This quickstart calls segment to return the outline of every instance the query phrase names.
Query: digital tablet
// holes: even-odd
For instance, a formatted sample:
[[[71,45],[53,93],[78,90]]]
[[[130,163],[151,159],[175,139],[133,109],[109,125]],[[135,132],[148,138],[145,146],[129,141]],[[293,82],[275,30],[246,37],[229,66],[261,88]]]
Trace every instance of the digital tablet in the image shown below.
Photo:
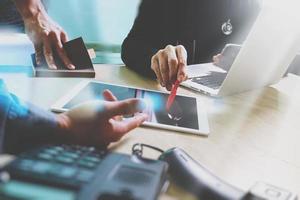
[[[82,81],[72,90],[54,104],[51,108],[52,111],[59,112],[64,112],[84,102],[94,100],[104,100],[102,94],[105,89],[109,90],[116,96],[118,100],[122,100],[130,98],[141,98],[146,102],[147,108],[145,111],[149,116],[147,121],[143,123],[144,126],[148,126],[158,128],[171,130],[201,135],[209,135],[209,126],[205,107],[198,98],[180,95],[177,95],[171,108],[167,111],[166,108],[166,102],[169,95],[168,93],[129,87],[104,83],[96,81]]]

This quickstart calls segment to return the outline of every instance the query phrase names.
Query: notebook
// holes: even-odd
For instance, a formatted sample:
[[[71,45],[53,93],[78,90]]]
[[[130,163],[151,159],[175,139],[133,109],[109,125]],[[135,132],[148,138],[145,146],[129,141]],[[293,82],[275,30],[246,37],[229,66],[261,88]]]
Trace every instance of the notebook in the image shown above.
[[[73,40],[66,42],[63,46],[64,50],[65,50],[68,57],[72,63],[76,68],[75,70],[71,70],[67,69],[60,58],[57,53],[54,52],[53,56],[57,67],[57,70],[49,69],[44,57],[42,59],[41,65],[37,65],[35,57],[35,53],[31,55],[32,60],[35,71],[35,76],[40,77],[80,77],[93,78],[95,77],[95,73],[91,59],[87,49],[82,38],[80,37]]]

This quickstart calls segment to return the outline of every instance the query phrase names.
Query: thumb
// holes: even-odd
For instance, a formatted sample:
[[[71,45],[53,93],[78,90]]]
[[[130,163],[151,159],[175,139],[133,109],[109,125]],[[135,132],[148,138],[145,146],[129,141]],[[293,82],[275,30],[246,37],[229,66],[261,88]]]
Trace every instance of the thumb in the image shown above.
[[[118,100],[110,90],[106,89],[107,90],[104,90],[102,94],[105,100],[108,101],[117,101]]]
[[[117,115],[130,115],[138,112],[142,112],[146,107],[146,103],[143,100],[134,98],[136,99],[128,99],[123,101],[107,102],[106,109],[106,111],[108,118],[111,118]]]

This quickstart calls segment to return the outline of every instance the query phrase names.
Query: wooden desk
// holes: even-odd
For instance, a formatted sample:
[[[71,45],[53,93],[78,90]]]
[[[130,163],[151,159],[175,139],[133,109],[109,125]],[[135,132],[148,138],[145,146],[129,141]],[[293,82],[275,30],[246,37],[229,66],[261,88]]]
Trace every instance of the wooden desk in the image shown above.
[[[209,97],[181,88],[179,89],[179,93],[196,96],[204,101],[207,109],[211,131],[209,137],[202,137],[187,134],[149,128],[137,128],[125,137],[121,142],[112,146],[117,152],[131,153],[131,146],[135,143],[140,142],[158,146],[163,149],[168,149],[172,147],[178,147],[182,148],[198,161],[207,167],[219,177],[236,186],[245,190],[249,189],[256,181],[263,181],[300,193],[300,78],[290,74],[279,83],[271,87],[219,99]],[[78,83],[81,79],[67,79],[50,78],[44,79],[38,78],[18,80],[18,82],[10,78],[6,78],[9,88],[17,94],[45,108],[49,108],[58,98]],[[104,65],[96,65],[97,79],[106,82],[161,90],[160,86],[154,81],[144,79],[124,67],[120,67]],[[148,151],[145,155],[156,159],[158,154]],[[165,194],[161,199],[177,199]]]

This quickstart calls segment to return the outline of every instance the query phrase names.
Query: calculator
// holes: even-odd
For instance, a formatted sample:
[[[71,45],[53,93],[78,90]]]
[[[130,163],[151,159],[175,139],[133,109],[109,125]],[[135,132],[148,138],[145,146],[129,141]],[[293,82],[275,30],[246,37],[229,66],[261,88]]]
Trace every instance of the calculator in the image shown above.
[[[129,155],[98,150],[93,147],[70,145],[51,145],[44,146],[22,154],[16,159],[7,165],[2,171],[9,174],[10,180],[4,184],[9,184],[10,181],[20,181],[33,184],[46,186],[50,188],[56,188],[63,189],[67,191],[71,191],[75,194],[74,199],[97,200],[153,200],[157,198],[166,182],[166,176],[168,165],[163,161],[147,159],[133,155]],[[0,187],[0,193],[5,195],[5,189]]]

